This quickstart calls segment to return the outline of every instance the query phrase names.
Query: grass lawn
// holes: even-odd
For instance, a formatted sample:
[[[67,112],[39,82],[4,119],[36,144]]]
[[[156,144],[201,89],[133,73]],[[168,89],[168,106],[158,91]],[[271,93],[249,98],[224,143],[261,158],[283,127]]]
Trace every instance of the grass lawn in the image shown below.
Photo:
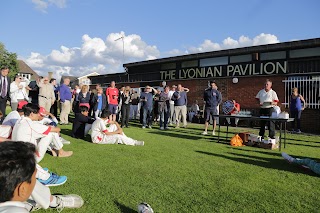
[[[69,158],[57,158],[47,155],[40,164],[59,174],[68,176],[68,180],[63,186],[51,187],[52,193],[72,194],[72,193],[81,195],[85,201],[84,207],[77,210],[65,210],[65,212],[137,212],[137,204],[143,201],[148,202],[156,212],[315,212],[319,212],[320,207],[319,196],[320,192],[319,177],[311,172],[294,165],[289,164],[283,160],[279,151],[250,147],[240,147],[234,148],[226,143],[217,143],[217,138],[210,136],[201,136],[203,125],[190,124],[187,129],[174,129],[167,131],[161,131],[157,129],[142,129],[136,123],[131,123],[130,128],[124,129],[127,135],[136,139],[145,141],[145,146],[99,145],[69,137],[71,125],[61,127],[64,138],[71,141],[71,145],[65,145],[65,150],[74,150],[74,155]],[[319,136],[299,135],[288,134],[287,148],[282,150],[292,155],[302,157],[307,156],[319,160],[320,141]],[[246,130],[239,128],[230,128],[234,132],[240,132]],[[253,128],[249,130],[256,132]]]

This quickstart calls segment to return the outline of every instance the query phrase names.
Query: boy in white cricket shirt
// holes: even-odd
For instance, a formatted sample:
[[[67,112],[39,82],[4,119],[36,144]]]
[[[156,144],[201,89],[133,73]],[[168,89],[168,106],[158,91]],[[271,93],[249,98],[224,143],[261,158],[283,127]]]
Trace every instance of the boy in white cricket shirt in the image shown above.
[[[110,115],[110,112],[106,110],[103,110],[100,117],[92,124],[92,129],[91,138],[93,143],[102,144],[121,144],[137,146],[143,146],[145,142],[135,140],[126,136],[120,126],[116,121],[111,121],[108,119]],[[111,125],[107,128],[106,126],[107,124]]]
[[[53,133],[59,133],[61,128],[49,126],[46,126],[35,121],[39,121],[39,106],[30,103],[24,106],[24,117],[16,123],[13,129],[12,134],[12,140],[17,141],[21,141],[33,143],[37,147],[38,155],[36,156],[37,162],[40,162],[43,158],[51,142],[53,142],[56,151],[59,157],[69,157],[74,153],[71,151],[64,151],[62,148],[62,143],[55,143],[55,140],[53,140]]]

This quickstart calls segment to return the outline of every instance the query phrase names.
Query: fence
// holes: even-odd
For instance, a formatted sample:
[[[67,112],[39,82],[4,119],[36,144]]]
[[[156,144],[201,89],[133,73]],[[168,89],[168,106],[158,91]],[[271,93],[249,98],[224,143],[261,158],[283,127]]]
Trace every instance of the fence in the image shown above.
[[[299,91],[299,95],[300,93],[304,98],[306,102],[307,107],[313,109],[320,109],[320,101],[319,103],[320,95],[320,76],[296,76],[294,77],[288,77],[288,79],[283,81],[285,84],[285,103],[283,103],[286,107],[287,109],[289,106],[292,92],[292,88],[297,87]]]

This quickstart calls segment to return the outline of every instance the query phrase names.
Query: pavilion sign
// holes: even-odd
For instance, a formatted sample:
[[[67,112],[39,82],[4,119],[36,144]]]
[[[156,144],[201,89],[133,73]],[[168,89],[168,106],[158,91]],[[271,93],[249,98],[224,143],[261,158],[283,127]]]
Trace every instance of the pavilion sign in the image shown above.
[[[202,78],[206,78],[236,76],[248,76],[267,75],[282,74],[286,74],[288,70],[287,61],[283,61],[281,62],[276,62],[254,63],[242,64],[230,65],[212,66],[206,67],[184,68],[178,70],[174,70],[160,71],[161,79],[162,80],[185,79]]]

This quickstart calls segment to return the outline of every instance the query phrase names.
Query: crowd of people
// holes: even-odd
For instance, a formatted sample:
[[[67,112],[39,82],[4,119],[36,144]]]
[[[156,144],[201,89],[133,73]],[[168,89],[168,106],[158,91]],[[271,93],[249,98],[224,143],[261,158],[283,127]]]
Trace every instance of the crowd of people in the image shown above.
[[[123,128],[129,128],[129,119],[136,119],[140,113],[140,121],[143,129],[153,127],[155,121],[159,121],[159,130],[168,130],[172,124],[177,128],[187,128],[187,116],[189,121],[199,117],[200,109],[197,101],[194,101],[189,111],[188,108],[188,95],[189,89],[184,87],[180,84],[171,86],[165,85],[156,89],[147,85],[141,94],[127,86],[121,86],[119,90],[114,81],[110,82],[110,86],[104,91],[100,84],[92,92],[87,85],[77,86],[72,90],[69,85],[70,78],[64,78],[61,85],[57,86],[56,79],[40,78],[34,83],[27,84],[22,77],[16,75],[11,83],[8,75],[9,71],[8,67],[2,67],[0,82],[0,143],[0,160],[4,162],[13,160],[16,164],[14,170],[10,164],[0,164],[0,175],[2,179],[0,186],[2,192],[12,179],[5,177],[11,169],[13,173],[9,176],[15,175],[19,180],[20,185],[15,185],[3,192],[5,196],[0,196],[0,208],[24,208],[29,210],[33,208],[79,208],[84,204],[81,197],[77,195],[51,195],[49,186],[63,185],[67,180],[66,176],[59,175],[39,165],[48,150],[54,157],[72,157],[73,151],[64,151],[63,146],[71,143],[61,137],[59,125],[68,125],[70,112],[74,111],[74,118],[72,122],[72,138],[85,139],[91,130],[90,138],[92,143],[99,144],[121,144],[135,146],[143,146],[144,142],[127,137],[124,133]],[[213,124],[212,135],[215,135],[215,129],[218,121],[219,107],[222,102],[222,95],[215,82],[211,80],[210,85],[203,93],[204,107],[204,119],[205,123],[203,135],[207,135],[210,120]],[[264,87],[256,96],[260,106],[260,115],[271,116],[273,107],[279,102],[276,92],[272,88],[272,82],[267,80]],[[304,98],[298,93],[298,89],[294,88],[292,94],[290,108],[292,115],[297,121],[296,132],[300,133],[300,123],[301,111],[306,107]],[[269,122],[268,126],[270,139],[275,137],[275,128],[273,123]],[[233,100],[233,108],[230,113],[235,114],[240,111],[240,104]],[[259,135],[264,136],[266,123],[262,120]],[[6,116],[6,105],[9,99],[12,111]],[[24,201],[30,196],[36,205],[31,202],[21,203],[15,201]],[[18,168],[30,164],[29,168]],[[60,115],[58,119],[58,110],[60,106]],[[236,126],[239,120],[235,120]]]

